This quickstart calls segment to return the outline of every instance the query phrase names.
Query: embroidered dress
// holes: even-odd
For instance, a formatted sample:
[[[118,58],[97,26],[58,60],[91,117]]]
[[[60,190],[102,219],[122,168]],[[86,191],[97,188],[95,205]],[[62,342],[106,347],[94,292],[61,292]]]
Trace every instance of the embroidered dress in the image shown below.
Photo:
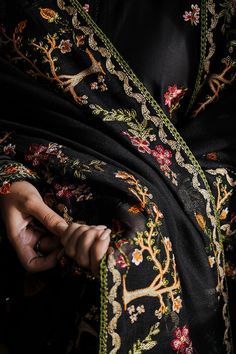
[[[12,353],[50,354],[81,353],[233,353],[232,334],[234,330],[236,261],[235,248],[235,183],[236,150],[234,129],[235,71],[235,2],[230,0],[219,2],[201,0],[191,3],[187,1],[93,1],[62,0],[16,1],[1,1],[1,54],[0,61],[1,99],[0,139],[1,145],[0,183],[1,194],[6,194],[13,181],[28,180],[37,186],[46,203],[69,222],[73,221],[91,224],[107,224],[112,230],[112,240],[108,251],[101,264],[100,280],[89,280],[70,259],[66,259],[54,269],[43,274],[29,275],[20,266],[1,226],[1,334],[0,341],[6,343]]]

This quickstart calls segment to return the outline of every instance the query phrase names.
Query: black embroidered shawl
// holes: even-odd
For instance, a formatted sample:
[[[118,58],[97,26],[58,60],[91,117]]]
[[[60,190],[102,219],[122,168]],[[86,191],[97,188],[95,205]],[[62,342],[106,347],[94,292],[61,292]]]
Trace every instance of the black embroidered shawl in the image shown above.
[[[105,1],[97,13],[93,3],[82,4],[75,0],[21,2],[17,11],[13,11],[12,4],[4,4],[7,17],[1,29],[2,46],[1,69],[2,109],[1,118],[1,192],[6,194],[12,181],[28,179],[37,184],[46,202],[64,217],[68,222],[107,223],[113,230],[111,246],[101,265],[100,290],[101,291],[99,353],[228,353],[232,352],[227,288],[225,272],[235,277],[233,261],[234,213],[226,204],[232,196],[235,183],[235,142],[233,129],[235,88],[235,31],[232,26],[235,9],[235,1],[224,1],[220,4],[203,0],[191,5],[186,1],[176,1],[172,11],[168,3],[155,5],[145,4],[135,11],[135,0],[124,6],[117,1],[112,5]],[[110,28],[109,35],[148,88],[137,77],[100,28],[92,21],[93,16],[105,31]],[[159,20],[152,25],[150,14],[160,11]],[[140,24],[139,32],[132,31],[132,17]],[[83,283],[83,276],[74,282]],[[224,252],[223,239],[228,242]],[[225,254],[229,256],[229,261],[225,262]],[[93,285],[89,292],[93,298]],[[118,10],[122,19],[118,22]]]

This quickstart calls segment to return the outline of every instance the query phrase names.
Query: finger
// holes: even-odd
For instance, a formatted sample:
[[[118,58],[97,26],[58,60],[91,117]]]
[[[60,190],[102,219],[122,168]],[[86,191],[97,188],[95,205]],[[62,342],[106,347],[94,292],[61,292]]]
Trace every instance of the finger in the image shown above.
[[[28,272],[37,272],[44,271],[50,269],[56,265],[57,261],[57,256],[59,252],[59,249],[55,250],[46,256],[44,257],[39,257],[33,248],[29,245],[25,245],[23,248],[23,246],[19,247],[16,249],[18,257],[20,261],[24,267]]]
[[[56,249],[57,249],[61,248],[61,244],[59,240],[55,237],[46,236],[39,239],[41,240],[38,241],[39,245],[39,251],[44,254],[50,253]]]
[[[96,228],[90,228],[81,235],[76,245],[76,254],[74,259],[75,259],[78,264],[82,267],[86,268],[90,268],[90,250],[97,237],[99,237],[103,232],[103,230],[100,230]]]
[[[74,258],[76,258],[77,251],[78,249],[78,252],[86,254],[88,250],[87,249],[93,241],[95,237],[100,235],[106,228],[106,226],[102,225],[94,226],[82,225],[78,227],[74,226],[78,224],[74,224],[70,229],[63,238],[62,242],[65,248],[66,253],[69,257]],[[89,240],[85,241],[84,242],[84,238],[87,238],[88,236]],[[73,232],[69,235],[68,234],[70,233],[73,228]],[[88,234],[85,232],[89,231],[90,230]]]
[[[108,249],[110,241],[110,237],[111,231],[110,229],[106,229],[99,237],[97,237],[90,250],[90,269],[94,275],[100,274],[99,273],[99,269],[100,263],[103,257],[106,253]]]
[[[68,225],[64,219],[45,204],[42,200],[38,199],[33,202],[28,202],[27,207],[27,212],[34,217],[49,231],[53,234],[59,237],[61,237],[64,233],[68,226]]]
[[[60,241],[63,246],[65,247],[68,245],[69,241],[72,237],[79,237],[82,233],[90,228],[88,225],[82,225],[75,223],[73,223],[69,225],[62,236],[61,237]]]
[[[40,257],[36,256],[28,260],[26,267],[26,269],[30,272],[39,272],[48,270],[54,267],[57,263],[57,257],[59,252],[58,248],[57,250],[55,250],[46,256]]]

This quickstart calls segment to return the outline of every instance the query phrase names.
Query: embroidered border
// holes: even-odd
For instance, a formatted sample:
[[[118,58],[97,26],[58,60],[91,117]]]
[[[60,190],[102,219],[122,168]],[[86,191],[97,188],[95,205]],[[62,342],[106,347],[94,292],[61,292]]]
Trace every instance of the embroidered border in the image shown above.
[[[94,51],[99,51],[102,56],[107,58],[107,68],[110,73],[117,76],[124,84],[124,89],[127,95],[136,99],[137,103],[141,103],[141,110],[144,117],[148,120],[152,121],[159,130],[159,136],[161,141],[169,145],[172,149],[176,151],[176,160],[180,167],[185,168],[193,177],[193,186],[199,191],[206,201],[206,211],[212,225],[213,229],[212,237],[214,246],[218,272],[218,283],[217,290],[221,292],[225,303],[224,310],[224,317],[226,324],[225,340],[228,352],[230,354],[230,345],[228,335],[230,324],[226,315],[227,299],[227,293],[223,270],[224,261],[223,248],[221,240],[221,236],[219,219],[215,204],[215,201],[205,175],[199,164],[183,139],[166,116],[158,104],[139,80],[105,35],[97,26],[91,18],[83,9],[77,0],[69,0],[74,7],[66,7],[62,0],[58,0],[58,5],[61,10],[66,10],[72,17],[72,23],[75,28],[82,30],[85,34],[89,35],[89,44]],[[92,28],[81,26],[78,20],[76,10],[78,10],[81,16]],[[167,140],[163,126],[165,125],[176,140]],[[147,100],[157,113],[157,116],[150,116],[150,112],[145,104]],[[105,45],[106,48],[98,47],[94,37],[95,32]],[[124,71],[116,71],[114,65],[111,61],[112,55]],[[129,78],[141,92],[142,93],[133,93],[132,89],[129,85]],[[181,154],[181,149],[185,152],[192,165],[184,162],[184,158]],[[201,189],[198,179],[198,174],[204,183],[206,189]],[[211,214],[211,203],[214,214]]]

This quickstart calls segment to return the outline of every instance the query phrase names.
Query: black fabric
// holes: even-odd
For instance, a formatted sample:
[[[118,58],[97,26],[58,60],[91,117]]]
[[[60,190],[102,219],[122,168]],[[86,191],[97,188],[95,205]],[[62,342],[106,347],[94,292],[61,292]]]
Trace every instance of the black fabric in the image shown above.
[[[138,340],[148,337],[151,353],[173,353],[174,337],[178,338],[179,331],[187,328],[185,344],[179,349],[179,353],[227,353],[223,340],[225,328],[222,312],[223,300],[221,291],[217,292],[217,273],[223,264],[219,253],[219,269],[210,267],[208,260],[216,251],[209,235],[215,228],[209,215],[212,204],[207,201],[204,180],[197,173],[198,187],[191,174],[182,164],[192,167],[192,161],[184,149],[180,149],[181,159],[173,146],[180,143],[171,130],[164,126],[167,141],[159,135],[160,127],[148,122],[156,141],[150,143],[158,149],[161,145],[167,160],[171,160],[171,169],[154,159],[151,150],[143,150],[130,139],[125,120],[105,121],[104,116],[97,117],[93,105],[98,105],[110,112],[122,108],[136,111],[137,121],[142,122],[142,112],[139,102],[125,92],[122,82],[106,68],[105,57],[96,52],[84,34],[85,47],[90,50],[106,71],[107,91],[90,90],[95,75],[80,82],[77,96],[88,96],[88,103],[75,102],[69,92],[55,85],[55,80],[34,80],[25,60],[17,61],[8,46],[3,46],[0,61],[1,95],[1,132],[13,131],[6,143],[16,145],[16,153],[11,158],[36,171],[41,180],[40,191],[44,197],[52,197],[52,207],[63,215],[61,205],[66,206],[69,216],[74,220],[82,220],[87,223],[105,223],[114,230],[113,251],[107,261],[110,270],[112,255],[117,262],[115,266],[124,282],[126,268],[119,267],[124,253],[130,263],[128,289],[145,288],[147,280],[151,279],[156,270],[147,258],[139,271],[131,259],[138,246],[135,240],[136,232],[150,231],[150,224],[154,217],[158,219],[156,231],[158,236],[153,242],[160,251],[161,267],[165,268],[166,241],[171,240],[171,260],[176,262],[181,287],[164,298],[166,309],[158,312],[160,296],[137,298],[133,303],[137,309],[141,304],[146,308],[145,313],[139,322],[132,324],[129,314],[122,301],[123,288],[118,288],[117,302],[122,304],[122,316],[117,325],[122,344],[119,354],[133,350]],[[172,84],[189,89],[181,101],[181,107],[170,118],[204,169],[223,167],[235,168],[235,139],[233,130],[235,86],[224,92],[218,101],[208,107],[195,119],[186,111],[198,71],[200,35],[200,28],[191,26],[187,31],[186,24],[182,19],[184,11],[190,7],[186,2],[137,2],[100,1],[97,23],[111,39],[165,112],[169,115],[168,107],[165,103],[164,94]],[[12,354],[32,352],[32,347],[38,339],[41,352],[53,354],[66,353],[66,345],[70,353],[75,353],[75,328],[85,314],[84,303],[92,306],[93,298],[99,296],[98,285],[89,285],[86,294],[82,291],[84,279],[76,281],[58,269],[46,276],[46,290],[28,300],[23,312],[26,317],[24,325],[11,333],[11,322],[7,329],[7,341],[12,340],[19,330],[17,348],[12,347]],[[22,52],[26,52],[30,61],[34,58],[41,72],[48,72],[39,51],[33,50],[29,44],[33,37],[44,42],[46,35],[56,33],[58,37],[75,41],[75,35],[82,35],[81,27],[74,31],[69,14],[59,9],[55,1],[41,1],[21,7],[22,12],[12,13],[11,9],[16,4],[11,2],[8,10],[12,17],[5,25],[7,33],[13,33],[17,23],[27,17],[26,28],[18,30]],[[60,66],[59,71],[71,74],[81,71],[91,65],[84,47],[73,46],[68,58],[57,48],[56,56]],[[47,323],[43,333],[36,333],[34,325],[25,336],[23,327],[37,320],[30,316],[35,306],[39,306],[37,312],[48,301],[53,304],[57,297],[51,313],[41,317],[39,327]],[[80,204],[75,198],[57,197],[58,185],[76,188],[88,187],[94,199],[84,198]],[[53,18],[56,12],[69,23],[69,29],[64,38],[63,26]],[[173,282],[175,268],[171,265],[162,286]],[[171,301],[181,295],[181,311],[174,310]],[[107,275],[108,292],[112,288],[114,280],[109,270]],[[107,317],[112,320],[113,310],[111,302],[106,309]],[[137,197],[138,191],[147,195],[143,206]],[[107,337],[107,353],[113,349],[110,333]],[[86,345],[86,338],[79,353],[90,352]],[[212,152],[217,153],[217,160],[210,160],[207,155]],[[45,12],[39,17],[43,7],[51,8],[54,12]],[[152,106],[147,104],[152,116],[156,114]],[[140,93],[136,85],[131,83],[133,91]],[[160,331],[152,328],[158,321]],[[117,246],[120,241],[127,241],[124,246]],[[83,25],[87,26],[82,17],[78,16]],[[82,311],[78,304],[81,295]],[[8,298],[7,290],[1,298]],[[2,154],[3,169],[6,161]],[[96,37],[99,45],[103,45],[102,41]],[[96,339],[94,352],[98,351]],[[150,340],[151,329],[155,332]],[[24,295],[21,288],[21,302]],[[121,67],[115,62],[116,69]],[[178,186],[174,182],[176,177]]]

